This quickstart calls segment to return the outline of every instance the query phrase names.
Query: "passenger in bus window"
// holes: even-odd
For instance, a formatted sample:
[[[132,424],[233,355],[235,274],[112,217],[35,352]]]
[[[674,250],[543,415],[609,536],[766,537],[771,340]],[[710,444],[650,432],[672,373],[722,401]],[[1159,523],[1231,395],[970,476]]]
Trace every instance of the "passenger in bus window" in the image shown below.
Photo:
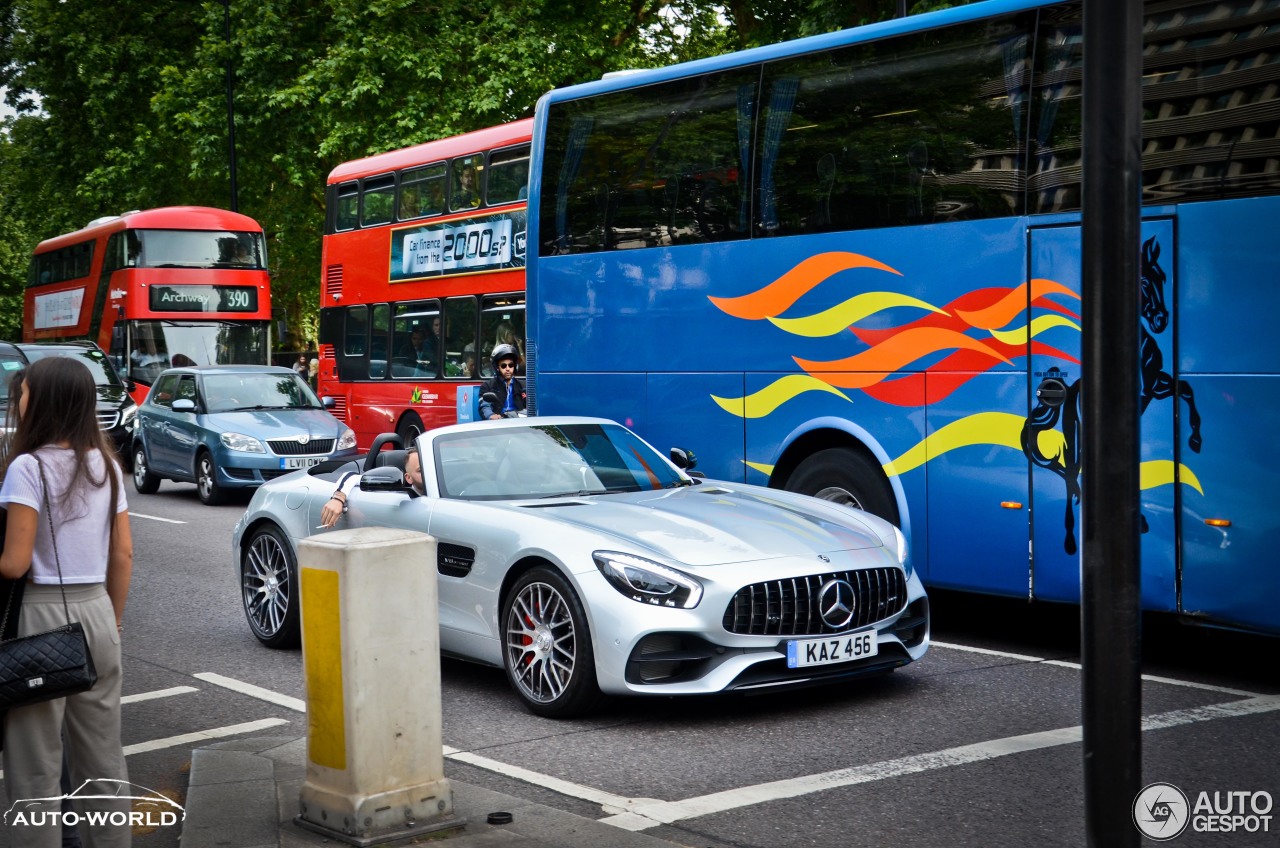
[[[480,205],[480,200],[477,173],[477,168],[468,165],[458,169],[458,181],[454,188],[454,194],[451,206],[454,210],[462,209],[475,208]]]
[[[507,345],[514,349],[517,355],[516,373],[520,375],[524,374],[524,362],[523,343],[512,322],[508,320],[503,320],[496,327],[495,348],[500,345]]]

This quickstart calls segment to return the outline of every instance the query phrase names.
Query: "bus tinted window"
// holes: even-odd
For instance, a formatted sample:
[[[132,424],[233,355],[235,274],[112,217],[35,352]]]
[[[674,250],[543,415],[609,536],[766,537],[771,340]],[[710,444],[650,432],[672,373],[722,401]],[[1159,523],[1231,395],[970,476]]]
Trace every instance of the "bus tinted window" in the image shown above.
[[[391,377],[396,378],[423,378],[436,376],[440,360],[441,332],[441,320],[438,302],[434,300],[396,304],[392,340],[394,353],[391,364]]]
[[[511,294],[485,297],[482,307],[480,345],[478,362],[479,376],[486,378],[493,376],[494,370],[491,358],[493,349],[500,344],[509,344],[518,352],[520,358],[517,364],[517,374],[523,374],[525,365],[526,310],[524,294]]]
[[[1224,4],[1213,1],[1166,4],[1147,18],[1144,28],[1143,121],[1143,202],[1149,204],[1280,194],[1280,175],[1274,151],[1280,128],[1274,105],[1280,97],[1280,56],[1274,51],[1274,27],[1262,26],[1256,16],[1258,4]],[[1081,143],[1082,24],[1080,7],[1072,6],[1043,16],[1032,120],[1030,198],[1032,212],[1075,211],[1081,209]]]
[[[769,64],[765,67],[757,161],[759,180],[758,231],[764,235],[783,235],[996,217],[1019,213],[1023,178],[1019,141],[1030,52],[1028,30],[1009,18],[859,45]]]
[[[475,379],[478,375],[475,360],[475,354],[478,310],[475,297],[452,297],[445,301],[445,334],[443,350],[444,377],[451,378]]]
[[[368,307],[362,305],[352,307],[347,311],[344,334],[343,355],[348,356],[364,356],[366,352],[365,344],[368,334]]]
[[[334,227],[336,231],[344,231],[356,228],[359,218],[359,200],[358,185],[353,182],[339,185],[336,192],[336,202],[334,208]]]
[[[94,242],[89,241],[34,256],[30,284],[41,285],[88,277],[93,257]]]
[[[496,152],[491,155],[487,177],[486,194],[486,205],[495,205],[512,202],[524,198],[527,186],[529,165],[529,148],[525,146],[518,149]]]
[[[438,215],[444,211],[445,167],[444,163],[437,163],[429,166],[404,171],[401,178],[398,217],[402,220]]]
[[[744,237],[748,234],[749,194],[746,190],[758,70],[746,68],[565,103],[551,113],[547,142],[547,162],[556,164],[543,175],[541,249],[542,255],[712,242]]]
[[[372,226],[390,222],[393,217],[395,190],[395,180],[393,175],[365,180],[361,201],[361,226]]]
[[[129,254],[126,261],[129,266],[156,268],[240,268],[261,270],[265,268],[261,233],[247,232],[176,230],[133,230],[128,241]]]

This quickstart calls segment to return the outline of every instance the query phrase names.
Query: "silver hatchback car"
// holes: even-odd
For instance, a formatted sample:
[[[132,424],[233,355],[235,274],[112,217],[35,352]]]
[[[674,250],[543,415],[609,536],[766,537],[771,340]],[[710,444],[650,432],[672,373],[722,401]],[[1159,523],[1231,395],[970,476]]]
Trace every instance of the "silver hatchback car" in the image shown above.
[[[335,461],[267,483],[256,494],[234,532],[233,551],[244,608],[254,636],[271,647],[294,646],[299,639],[296,545],[317,530],[322,506],[345,470],[363,472],[337,529],[386,525],[429,533],[438,540],[439,628],[442,653],[502,668],[518,696],[536,714],[563,718],[590,710],[602,693],[671,696],[819,684],[888,672],[922,657],[929,643],[929,604],[899,529],[874,515],[805,495],[692,476],[688,452],[673,450],[669,461],[624,426],[602,419],[563,417],[489,421],[435,429],[417,437],[425,490],[419,494],[402,483],[403,450],[377,451],[353,462]]]

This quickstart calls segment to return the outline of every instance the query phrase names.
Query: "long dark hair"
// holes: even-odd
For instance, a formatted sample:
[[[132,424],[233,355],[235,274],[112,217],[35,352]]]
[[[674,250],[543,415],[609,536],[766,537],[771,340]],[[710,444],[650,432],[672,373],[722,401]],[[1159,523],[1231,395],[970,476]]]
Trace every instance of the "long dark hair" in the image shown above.
[[[52,445],[69,447],[75,454],[74,469],[61,498],[64,502],[83,485],[98,487],[109,484],[111,492],[109,516],[113,520],[119,494],[117,477],[111,464],[116,461],[114,451],[101,430],[96,415],[97,389],[92,372],[75,358],[54,356],[37,360],[26,369],[23,391],[28,406],[20,419],[10,449],[10,456],[34,452],[40,448]],[[96,449],[103,458],[102,479],[96,476],[89,462],[89,454]]]
[[[13,433],[20,418],[20,413],[19,409],[21,393],[25,383],[25,368],[21,368],[12,375],[8,384],[8,406],[6,416],[6,431],[0,434],[0,481],[6,476],[11,461],[14,455],[12,451]]]

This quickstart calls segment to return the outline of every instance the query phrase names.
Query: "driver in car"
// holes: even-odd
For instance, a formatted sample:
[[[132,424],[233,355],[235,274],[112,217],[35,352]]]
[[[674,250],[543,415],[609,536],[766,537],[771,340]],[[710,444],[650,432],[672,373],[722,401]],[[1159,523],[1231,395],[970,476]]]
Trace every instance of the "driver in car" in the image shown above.
[[[348,472],[339,481],[334,493],[321,510],[321,527],[327,529],[333,527],[341,516],[347,511],[347,498],[350,490],[358,480],[360,476],[358,472]],[[407,455],[404,476],[405,484],[411,487],[418,496],[426,493],[420,458],[417,450],[410,450]]]

